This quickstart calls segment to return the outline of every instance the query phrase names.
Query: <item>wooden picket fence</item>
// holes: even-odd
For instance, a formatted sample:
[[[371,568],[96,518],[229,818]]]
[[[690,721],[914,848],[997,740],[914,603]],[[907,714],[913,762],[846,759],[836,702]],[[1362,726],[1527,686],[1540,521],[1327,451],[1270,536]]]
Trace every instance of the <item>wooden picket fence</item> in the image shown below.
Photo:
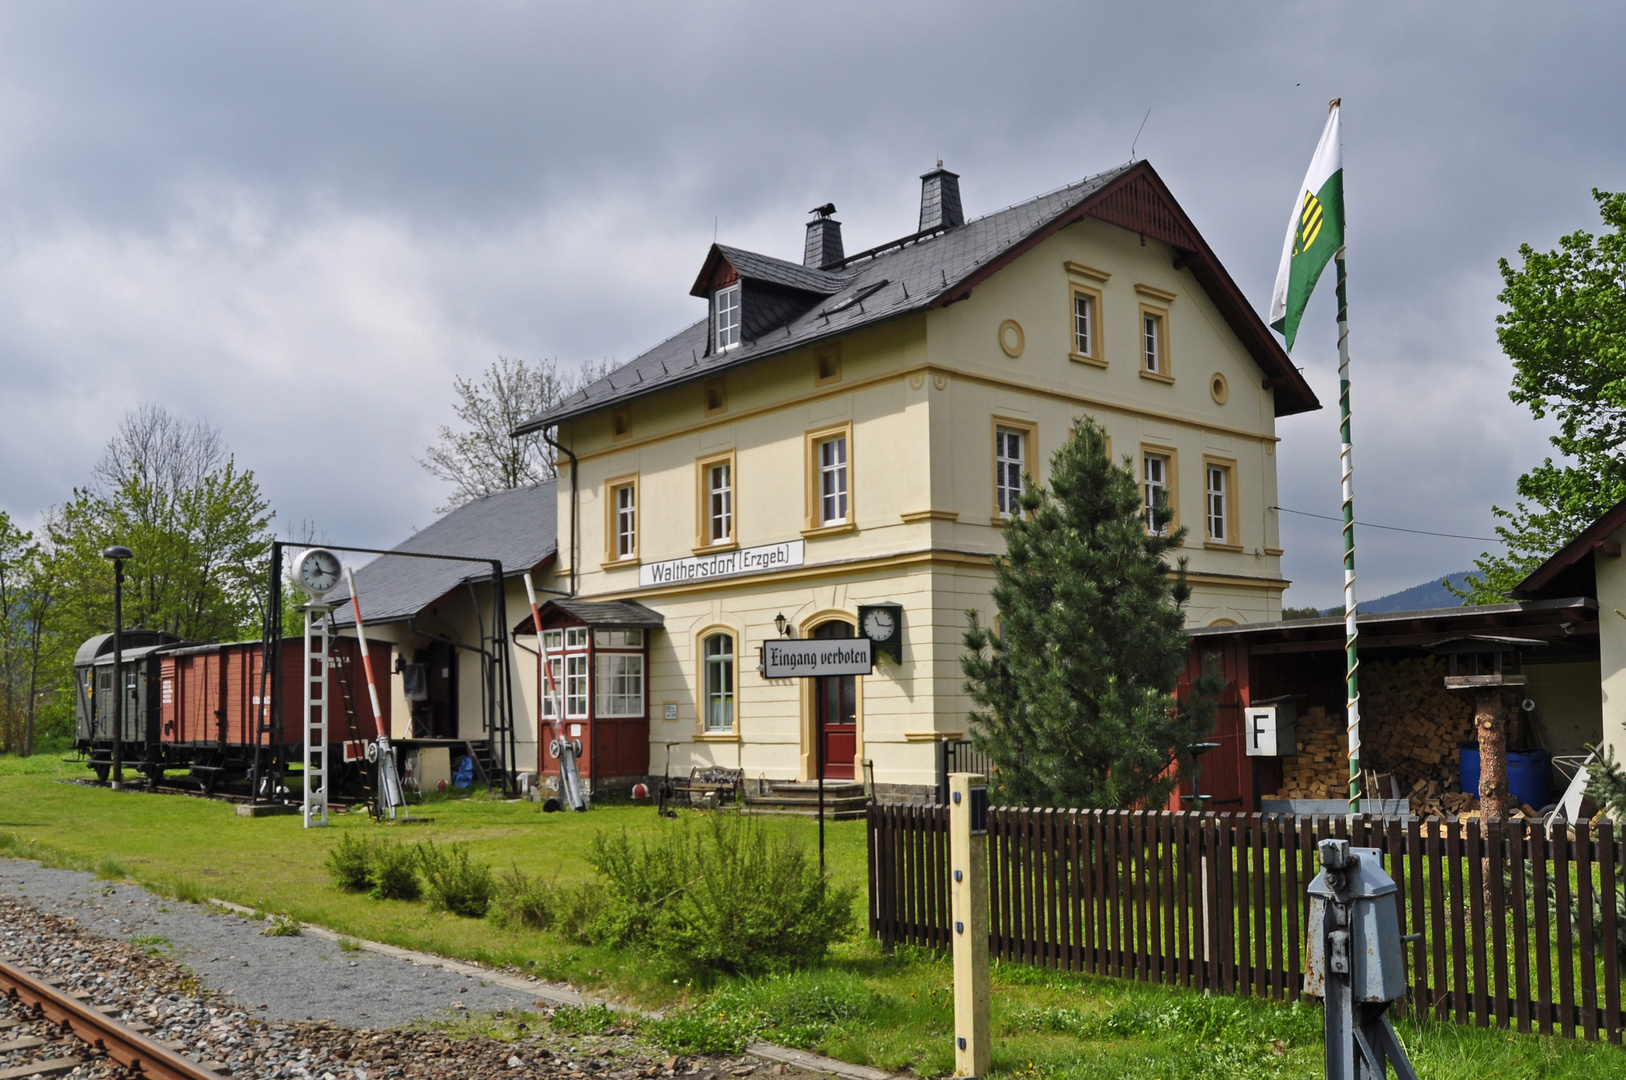
[[[994,808],[989,823],[991,954],[1004,961],[1289,1001],[1301,995],[1309,883],[1317,869],[1316,843],[1329,836],[1380,849],[1399,890],[1395,897],[1406,942],[1409,994],[1402,1007],[1458,1022],[1622,1042],[1620,976],[1626,921],[1621,879],[1626,850],[1609,822],[1548,830],[1529,822],[1454,822],[1182,813]],[[868,814],[871,931],[886,945],[907,944],[944,948],[950,944],[948,812],[945,806],[871,804]]]

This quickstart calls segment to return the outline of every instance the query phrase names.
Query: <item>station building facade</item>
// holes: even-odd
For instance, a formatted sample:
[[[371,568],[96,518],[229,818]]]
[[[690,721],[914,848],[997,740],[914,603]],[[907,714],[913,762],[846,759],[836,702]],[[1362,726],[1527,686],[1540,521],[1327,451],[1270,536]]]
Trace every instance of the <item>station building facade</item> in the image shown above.
[[[545,432],[558,449],[557,552],[548,584],[572,595],[542,607],[539,748],[558,733],[592,733],[595,721],[636,719],[604,729],[643,746],[586,748],[621,774],[680,774],[699,764],[743,769],[749,778],[813,779],[821,756],[826,779],[870,779],[879,793],[923,792],[935,784],[935,743],[964,735],[968,705],[959,664],[968,608],[991,615],[992,564],[1025,476],[1040,484],[1076,416],[1092,416],[1153,500],[1165,500],[1187,532],[1192,625],[1277,620],[1284,588],[1276,520],[1276,417],[1320,407],[1313,394],[1148,162],[1139,161],[975,220],[964,220],[957,176],[939,167],[922,178],[920,227],[899,240],[848,256],[831,206],[813,212],[801,263],[713,244],[690,291],[706,309],[699,321],[518,429]],[[778,637],[848,637],[891,630],[898,647],[867,675],[768,681],[758,671],[758,646]],[[884,613],[860,626],[860,607]]]

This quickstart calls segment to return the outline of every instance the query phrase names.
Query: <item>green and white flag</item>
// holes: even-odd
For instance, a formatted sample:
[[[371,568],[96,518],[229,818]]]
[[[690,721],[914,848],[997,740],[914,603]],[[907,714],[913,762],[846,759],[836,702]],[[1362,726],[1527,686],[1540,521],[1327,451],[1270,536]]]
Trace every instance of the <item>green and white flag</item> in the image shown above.
[[[1306,304],[1323,269],[1344,243],[1344,208],[1339,107],[1331,108],[1326,126],[1291,212],[1270,310],[1269,325],[1284,335],[1287,350],[1291,351]]]

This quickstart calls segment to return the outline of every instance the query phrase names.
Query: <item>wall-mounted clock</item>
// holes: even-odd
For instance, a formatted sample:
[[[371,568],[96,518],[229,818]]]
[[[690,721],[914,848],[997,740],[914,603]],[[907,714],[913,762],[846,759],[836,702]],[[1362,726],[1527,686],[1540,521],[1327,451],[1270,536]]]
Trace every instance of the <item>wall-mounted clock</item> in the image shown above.
[[[337,586],[341,573],[340,559],[325,548],[310,548],[300,555],[293,569],[294,584],[317,601]]]
[[[903,611],[901,605],[890,603],[868,605],[860,605],[857,610],[858,627],[861,634],[870,639],[877,654],[890,656],[893,661],[902,664],[902,621]]]

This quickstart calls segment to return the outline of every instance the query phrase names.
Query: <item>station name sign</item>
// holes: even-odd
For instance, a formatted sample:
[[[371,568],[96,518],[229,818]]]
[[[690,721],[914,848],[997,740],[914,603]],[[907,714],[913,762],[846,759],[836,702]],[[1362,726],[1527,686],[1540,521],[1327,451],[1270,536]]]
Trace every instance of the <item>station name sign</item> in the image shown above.
[[[761,648],[763,676],[768,679],[777,679],[839,675],[869,675],[873,669],[873,641],[864,637],[841,639],[794,639],[765,641]]]
[[[803,566],[805,554],[805,542],[801,539],[781,543],[668,561],[642,564],[639,568],[639,586],[643,588],[688,584],[750,574],[761,573]]]

